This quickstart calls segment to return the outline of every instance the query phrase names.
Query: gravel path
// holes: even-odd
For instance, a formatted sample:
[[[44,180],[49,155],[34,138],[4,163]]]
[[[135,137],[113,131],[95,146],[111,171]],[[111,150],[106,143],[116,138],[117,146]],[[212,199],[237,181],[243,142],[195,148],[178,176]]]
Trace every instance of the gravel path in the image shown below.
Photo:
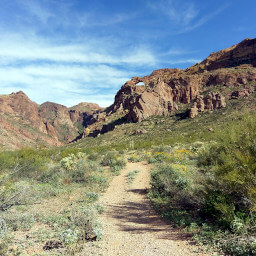
[[[155,256],[206,255],[196,246],[190,241],[188,235],[183,233],[171,227],[160,218],[153,209],[149,201],[146,196],[146,190],[149,186],[150,174],[150,166],[145,163],[142,162],[138,163],[128,163],[126,167],[120,175],[114,178],[105,194],[101,197],[100,201],[104,206],[105,211],[100,220],[104,223],[104,240],[97,242],[87,242],[81,256],[89,255],[118,256]],[[135,177],[135,179],[130,185],[127,181],[129,171],[139,170]]]

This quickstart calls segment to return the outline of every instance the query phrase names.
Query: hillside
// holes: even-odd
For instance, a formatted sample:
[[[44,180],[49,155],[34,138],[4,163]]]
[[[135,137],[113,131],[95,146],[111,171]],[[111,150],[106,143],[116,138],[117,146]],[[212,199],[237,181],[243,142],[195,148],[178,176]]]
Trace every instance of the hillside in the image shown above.
[[[96,104],[86,103],[81,103],[81,106],[86,106],[76,110],[76,107],[69,109],[62,105],[54,103],[48,102],[39,105],[32,101],[21,90],[20,92],[0,96],[0,127],[1,131],[0,136],[0,144],[3,149],[16,149],[24,147],[56,146],[60,146],[73,140],[79,135],[79,129],[83,131],[84,120],[94,112],[101,108]]]

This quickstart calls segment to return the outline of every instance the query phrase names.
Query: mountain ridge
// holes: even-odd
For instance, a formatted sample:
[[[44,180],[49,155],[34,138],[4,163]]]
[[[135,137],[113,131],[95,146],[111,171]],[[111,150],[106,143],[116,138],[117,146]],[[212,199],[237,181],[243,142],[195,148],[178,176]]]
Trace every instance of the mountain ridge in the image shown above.
[[[0,96],[0,127],[1,131],[0,138],[0,142],[3,148],[12,149],[34,146],[32,147],[45,146],[60,146],[73,140],[80,134],[81,127],[85,119],[86,118],[96,111],[101,109],[96,103],[81,103],[86,107],[83,112],[83,108],[81,105],[80,110],[72,110],[63,105],[51,102],[47,102],[40,104],[40,105],[30,100],[28,96],[24,92],[20,91],[18,92]]]

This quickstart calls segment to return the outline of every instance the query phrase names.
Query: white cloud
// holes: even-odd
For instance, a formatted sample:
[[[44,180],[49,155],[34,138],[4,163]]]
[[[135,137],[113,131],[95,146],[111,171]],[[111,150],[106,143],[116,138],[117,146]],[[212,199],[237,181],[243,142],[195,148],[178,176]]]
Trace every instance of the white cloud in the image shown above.
[[[18,91],[22,89],[26,93],[33,96],[33,100],[39,103],[46,101],[54,101],[65,105],[70,106],[70,102],[77,104],[80,100],[87,101],[87,98],[94,98],[98,104],[105,106],[106,102],[112,102],[114,97],[113,96],[119,87],[130,78],[128,72],[123,72],[105,65],[87,66],[75,67],[71,65],[61,65],[51,64],[49,65],[31,65],[23,67],[0,67],[0,85],[1,93],[9,93],[13,91]],[[106,100],[103,90],[107,90],[112,92],[112,100]],[[104,99],[102,103],[101,92]]]
[[[119,24],[132,19],[135,18],[136,14],[127,14],[121,13],[113,14],[112,16],[108,16],[108,17],[98,14],[94,12],[88,12],[86,13],[85,13],[76,17],[80,28],[91,27],[102,27],[114,25]]]
[[[124,52],[123,49],[116,49],[117,51],[115,54],[111,53],[108,39],[101,38],[101,40],[93,39],[85,43],[59,44],[52,42],[46,42],[37,37],[24,38],[23,36],[17,35],[7,35],[7,37],[3,37],[0,43],[0,64],[10,64],[19,60],[26,61],[36,61],[40,60],[57,62],[78,63],[95,63],[105,63],[113,65],[127,64],[132,65],[153,65],[156,63],[156,59],[154,55],[149,49],[145,49],[145,46],[139,46],[134,49],[126,49]]]
[[[156,11],[160,11],[170,19],[174,24],[179,25],[186,25],[190,24],[191,21],[196,18],[199,13],[199,11],[195,6],[193,3],[187,3],[171,0],[161,0],[159,1],[149,2],[149,7],[154,10]]]
[[[200,27],[206,23],[224,10],[231,4],[225,3],[217,9],[210,13],[203,15],[200,12],[200,7],[195,5],[193,2],[188,2],[184,3],[183,1],[167,0],[160,0],[156,2],[150,2],[148,6],[153,10],[159,12],[159,11],[169,18],[172,23],[172,30],[174,34],[180,34],[194,30],[199,27]]]
[[[157,62],[157,58],[149,48],[140,46],[125,49],[111,42],[115,52],[111,52],[108,38],[106,41],[95,38],[82,44],[81,42],[75,42],[68,44],[58,44],[55,42],[44,40],[36,36],[24,36],[12,34],[4,34],[0,43],[0,87],[1,93],[10,93],[14,91],[24,90],[34,101],[41,103],[44,101],[54,101],[69,106],[71,104],[78,104],[80,100],[84,101],[93,100],[100,105],[104,106],[113,102],[115,94],[119,87],[137,73],[134,70],[142,66],[148,66],[149,68]]]

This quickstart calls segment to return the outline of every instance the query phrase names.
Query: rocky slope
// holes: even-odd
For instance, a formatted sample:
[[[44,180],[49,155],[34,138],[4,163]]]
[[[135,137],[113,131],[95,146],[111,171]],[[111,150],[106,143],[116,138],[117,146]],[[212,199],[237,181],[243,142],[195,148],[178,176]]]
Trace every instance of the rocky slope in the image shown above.
[[[75,139],[80,134],[78,129],[83,130],[83,126],[85,122],[85,119],[100,108],[97,104],[85,103],[80,103],[77,110],[77,106],[69,109],[62,105],[54,103],[48,102],[39,105],[29,99],[21,90],[20,92],[0,96],[0,143],[3,149],[13,149],[34,146],[59,146]]]
[[[256,39],[245,39],[245,40],[231,47],[212,54],[203,61],[185,70],[167,68],[154,71],[151,75],[143,77],[134,77],[123,85],[116,95],[114,104],[105,110],[93,117],[85,131],[84,136],[90,135],[94,136],[109,130],[113,130],[116,125],[126,121],[139,122],[151,116],[167,116],[171,113],[174,113],[180,109],[190,109],[190,117],[193,118],[201,112],[208,111],[212,111],[226,106],[226,101],[232,98],[242,96],[246,90],[245,95],[255,90],[256,84]],[[230,88],[231,94],[229,95],[222,92],[225,87]],[[215,90],[219,87],[219,91]]]

